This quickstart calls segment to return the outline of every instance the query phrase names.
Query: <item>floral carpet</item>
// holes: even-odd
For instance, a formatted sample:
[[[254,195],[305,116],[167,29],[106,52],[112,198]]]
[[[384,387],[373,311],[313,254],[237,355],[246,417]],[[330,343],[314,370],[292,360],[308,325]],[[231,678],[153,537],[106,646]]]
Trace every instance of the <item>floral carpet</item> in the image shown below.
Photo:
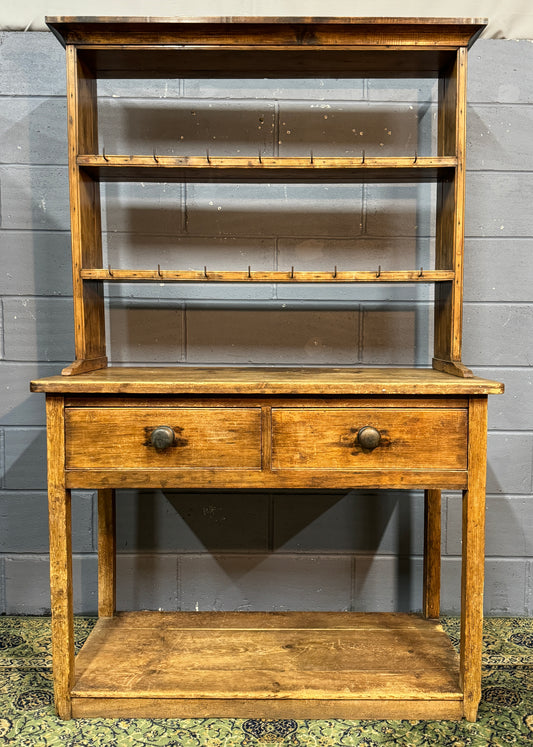
[[[487,619],[484,626],[483,694],[477,723],[461,722],[312,720],[212,719],[83,719],[62,722],[54,714],[50,648],[50,618],[0,617],[0,744],[18,747],[98,747],[102,745],[132,746],[149,745],[165,747],[332,747],[416,746],[443,745],[447,747],[503,747],[508,745],[533,746],[533,620],[521,618]],[[75,624],[77,647],[81,647],[95,621],[89,618],[77,618]],[[450,618],[442,620],[454,644],[458,644],[458,619]]]

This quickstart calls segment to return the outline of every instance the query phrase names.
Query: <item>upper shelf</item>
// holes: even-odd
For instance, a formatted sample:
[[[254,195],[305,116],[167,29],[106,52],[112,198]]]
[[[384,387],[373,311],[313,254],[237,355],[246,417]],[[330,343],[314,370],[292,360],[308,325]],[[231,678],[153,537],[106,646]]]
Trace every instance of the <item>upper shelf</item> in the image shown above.
[[[386,157],[365,157],[364,153],[359,157],[321,157],[311,154],[306,157],[276,157],[268,156],[246,157],[213,157],[206,151],[206,156],[159,156],[155,153],[151,156],[105,155],[79,155],[76,163],[92,176],[103,181],[172,181],[186,178],[232,180],[259,179],[304,178],[314,174],[316,178],[388,181],[434,180],[438,177],[447,178],[453,175],[453,170],[457,165],[457,157],[422,157],[414,156],[394,158]]]
[[[47,24],[63,45],[76,44],[84,63],[100,77],[240,77],[309,77],[315,75],[352,77],[365,74],[432,75],[444,71],[458,48],[470,46],[486,25],[486,19],[466,18],[292,18],[256,18],[252,17],[216,18],[59,17],[46,18]]]
[[[124,281],[133,282],[157,281],[162,282],[276,282],[314,283],[318,282],[329,283],[367,282],[376,283],[433,283],[455,280],[454,270],[426,270],[422,267],[416,270],[382,270],[380,265],[377,270],[368,271],[338,270],[336,266],[330,272],[320,271],[300,271],[293,268],[289,270],[260,271],[248,269],[243,271],[208,270],[206,265],[203,271],[195,270],[165,270],[158,266],[157,270],[136,269],[89,268],[80,270],[80,277],[84,280],[104,280],[110,282]]]

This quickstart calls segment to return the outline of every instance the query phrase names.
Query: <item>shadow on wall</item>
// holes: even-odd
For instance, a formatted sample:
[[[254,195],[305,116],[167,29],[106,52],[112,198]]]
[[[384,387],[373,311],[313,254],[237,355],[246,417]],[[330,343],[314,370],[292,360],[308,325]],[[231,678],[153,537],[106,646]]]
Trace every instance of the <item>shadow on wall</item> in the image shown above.
[[[137,573],[147,573],[147,560],[155,553],[182,553],[182,603],[183,609],[195,597],[203,609],[292,609],[376,609],[376,589],[382,584],[377,609],[416,609],[421,603],[420,573],[413,574],[413,556],[422,553],[422,539],[419,528],[422,523],[423,507],[419,493],[389,492],[378,497],[376,491],[353,491],[349,493],[296,491],[292,493],[196,493],[125,491],[119,496],[118,515],[124,514],[125,522],[119,521],[118,550],[138,559]],[[193,568],[200,574],[195,579]]]
[[[121,607],[243,608],[416,609],[421,604],[422,494],[357,492],[345,493],[244,494],[123,491],[118,496]],[[431,266],[434,218],[428,206],[434,202],[427,185],[371,184],[302,184],[281,185],[157,184],[103,186],[108,261],[131,267],[214,267],[282,269],[351,269],[394,269]],[[431,349],[431,324],[426,287],[343,286],[153,285],[136,304],[128,300],[141,286],[109,286],[111,355],[119,362],[351,365],[427,364]],[[426,81],[410,100],[400,81],[359,82],[352,92],[345,81],[322,81],[320,104],[284,103],[284,97],[305,98],[304,81],[274,83],[273,101],[246,105],[236,99],[249,93],[263,97],[264,81],[232,82],[234,101],[226,101],[228,81],[208,90],[206,81],[178,84],[188,100],[146,103],[105,99],[100,106],[106,152],[129,150],[147,152],[204,154],[207,140],[211,155],[308,154],[310,146],[317,155],[394,155],[431,154],[435,141],[432,95]],[[4,305],[8,361],[57,363],[57,371],[73,357],[68,200],[64,106],[49,100],[16,117],[13,131],[26,129],[18,167],[11,170],[3,213],[13,236],[24,236],[24,269]],[[25,496],[26,490],[46,490],[46,440],[41,421],[23,427],[26,410],[23,400],[4,423],[5,471],[2,487]],[[76,611],[96,610],[96,559],[87,553],[75,559]],[[379,102],[371,115],[365,102],[341,101],[356,96]],[[399,106],[379,105],[395,88]],[[495,475],[489,475],[490,492],[502,492]],[[192,99],[207,92],[213,107]],[[368,291],[371,301],[362,310],[361,303]],[[64,68],[57,44],[58,70]],[[40,367],[35,375],[53,373]]]
[[[127,308],[113,300],[108,311],[109,338],[111,343],[111,359],[113,363],[131,364],[252,365],[280,366],[293,365],[319,366],[388,365],[428,366],[432,348],[432,308],[427,304],[396,303],[392,308],[389,304],[345,304],[278,302],[230,305],[224,302],[203,303],[186,307],[167,301],[157,303],[137,300],[127,302]]]
[[[337,156],[360,157],[365,150],[366,156],[430,156],[436,148],[436,119],[430,104],[415,107],[405,102],[394,107],[366,102],[337,102],[282,103],[278,108],[275,101],[218,101],[210,103],[192,100],[138,100],[125,103],[120,98],[102,99],[99,109],[100,148],[110,154],[135,155],[155,151],[159,155],[198,155],[251,157],[280,155],[305,156]]]

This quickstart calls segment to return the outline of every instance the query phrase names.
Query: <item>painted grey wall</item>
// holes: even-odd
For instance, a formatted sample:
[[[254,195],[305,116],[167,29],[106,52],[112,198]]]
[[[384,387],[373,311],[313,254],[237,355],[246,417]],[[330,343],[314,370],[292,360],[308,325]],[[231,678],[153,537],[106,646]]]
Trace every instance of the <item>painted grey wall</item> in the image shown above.
[[[421,605],[422,493],[379,492],[268,494],[129,491],[118,493],[119,606],[194,609],[419,609]],[[28,393],[29,379],[58,372],[73,356],[63,51],[49,33],[0,33],[0,613],[38,614],[49,611],[44,396]],[[533,323],[533,138],[533,44],[526,42],[478,41],[470,54],[469,85],[464,361],[481,375],[505,381],[506,395],[491,399],[487,507],[486,613],[503,615],[533,614]],[[430,267],[433,249],[432,189],[429,185],[261,184],[115,185],[104,186],[105,262],[141,267],[304,268]],[[278,365],[428,365],[431,353],[430,289],[423,287],[168,285],[115,286],[108,307],[112,361],[119,363]],[[211,154],[306,153],[310,141],[315,154],[427,154],[435,142],[435,85],[423,80],[408,88],[405,81],[265,81],[108,83],[101,86],[100,118],[106,152],[145,152],[148,131],[157,153],[204,153],[207,138]],[[92,492],[74,493],[75,610],[87,613],[96,609],[96,504]],[[460,546],[460,496],[450,492],[443,501],[443,610],[459,610]]]

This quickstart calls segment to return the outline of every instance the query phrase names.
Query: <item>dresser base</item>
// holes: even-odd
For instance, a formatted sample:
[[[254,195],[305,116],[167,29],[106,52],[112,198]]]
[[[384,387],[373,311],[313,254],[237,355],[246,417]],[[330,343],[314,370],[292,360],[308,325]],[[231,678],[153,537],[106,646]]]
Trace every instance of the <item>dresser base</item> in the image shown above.
[[[56,711],[63,720],[73,716],[173,717],[376,718],[475,719],[481,694],[481,665],[487,412],[487,394],[502,392],[502,385],[485,379],[463,378],[432,370],[364,369],[183,369],[106,369],[87,374],[53,377],[32,382],[33,391],[46,391],[53,662]],[[116,616],[116,526],[114,489],[129,486],[179,489],[417,489],[425,489],[423,600],[425,621],[412,616],[335,613],[128,613]],[[98,606],[101,619],[75,662],[74,657],[71,488],[98,489]],[[438,623],[440,590],[441,489],[462,489],[462,550],[460,663]],[[157,431],[173,431],[173,441],[161,449],[151,441]],[[360,441],[365,428],[379,433],[379,444],[372,449]]]
[[[439,622],[408,614],[308,612],[266,613],[179,613],[133,612],[100,619],[76,660],[75,684],[72,690],[72,716],[77,717],[169,717],[300,718],[459,719],[463,716],[463,696],[459,684],[459,660]]]

